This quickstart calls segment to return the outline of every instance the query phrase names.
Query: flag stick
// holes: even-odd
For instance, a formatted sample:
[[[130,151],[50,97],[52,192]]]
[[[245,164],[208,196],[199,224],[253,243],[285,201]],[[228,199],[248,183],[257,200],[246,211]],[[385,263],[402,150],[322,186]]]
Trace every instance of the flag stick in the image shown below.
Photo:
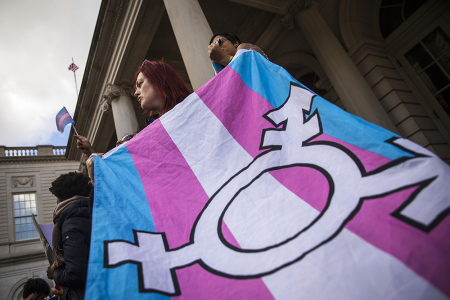
[[[73,74],[74,73],[74,78],[76,90],[77,96],[77,100],[78,98],[78,91],[76,78],[76,74],[75,73],[76,73],[74,70]],[[72,56],[72,62],[74,65],[74,60]]]
[[[73,128],[77,136],[78,135],[79,135],[74,125],[75,124],[72,124],[72,128]]]
[[[34,214],[32,214],[32,220],[34,224],[35,228],[39,235],[40,240],[44,248],[44,250],[50,265],[54,264],[53,263],[56,259],[55,255],[52,249],[53,248],[52,245],[50,245],[40,227],[38,223]]]

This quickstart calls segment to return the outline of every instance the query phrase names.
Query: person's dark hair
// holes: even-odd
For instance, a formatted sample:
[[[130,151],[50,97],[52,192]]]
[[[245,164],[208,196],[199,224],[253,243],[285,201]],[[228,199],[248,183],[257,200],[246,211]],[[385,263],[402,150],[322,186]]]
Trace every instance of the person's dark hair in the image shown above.
[[[222,32],[214,34],[210,40],[209,44],[211,44],[216,36],[220,36],[219,35],[224,37],[232,42],[232,44],[236,44],[234,43],[238,42],[238,44],[241,44],[241,42],[239,38],[236,35],[225,32]]]
[[[142,72],[146,78],[150,81],[157,94],[161,95],[164,99],[164,107],[160,115],[162,115],[173,108],[177,104],[184,100],[190,93],[190,92],[183,80],[175,70],[170,66],[162,61],[154,61],[144,60],[135,75],[134,82],[134,86],[136,89],[136,83],[139,73]]]
[[[49,188],[50,192],[56,196],[60,201],[63,201],[73,197],[74,196],[89,196],[90,190],[93,188],[88,184],[91,178],[81,173],[74,172],[70,172],[60,176],[52,182],[52,186]]]
[[[22,294],[23,299],[25,299],[30,295],[34,293],[41,294],[45,295],[43,296],[48,296],[50,292],[50,288],[48,284],[44,279],[40,278],[31,278],[29,279],[28,279],[24,286],[23,291],[23,296]]]

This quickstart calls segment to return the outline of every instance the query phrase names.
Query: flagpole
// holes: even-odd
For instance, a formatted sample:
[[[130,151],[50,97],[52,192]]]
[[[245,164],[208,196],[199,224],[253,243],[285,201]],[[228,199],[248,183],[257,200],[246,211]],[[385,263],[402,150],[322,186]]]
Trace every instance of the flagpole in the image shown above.
[[[76,74],[75,73],[76,73],[74,70],[73,74],[74,73],[74,78],[76,90],[77,96],[77,100],[78,98],[78,91],[76,78]],[[74,60],[72,56],[72,62],[74,65]]]

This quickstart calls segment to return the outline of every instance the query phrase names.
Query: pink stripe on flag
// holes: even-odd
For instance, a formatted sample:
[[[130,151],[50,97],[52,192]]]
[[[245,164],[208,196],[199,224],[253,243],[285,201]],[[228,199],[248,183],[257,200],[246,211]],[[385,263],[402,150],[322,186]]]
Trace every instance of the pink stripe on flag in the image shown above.
[[[263,129],[274,127],[262,116],[274,107],[269,102],[260,95],[247,87],[237,72],[231,68],[226,68],[217,75],[222,77],[222,80],[211,81],[197,90],[196,93],[224,125],[237,142],[253,157],[255,157],[263,152],[259,150]],[[320,211],[323,209],[326,203],[328,194],[328,189],[316,188],[325,182],[324,176],[319,172],[311,168],[288,168],[283,171],[278,171],[270,172],[275,178],[302,199],[308,198],[313,203],[308,203]],[[216,94],[227,97],[227,101],[218,101]],[[292,176],[295,174],[308,179],[299,181],[294,178],[304,178]],[[234,89],[228,89],[231,85]]]
[[[58,126],[60,131],[64,130],[63,129],[63,126],[65,122],[71,119],[71,117],[69,113],[66,113],[61,116],[60,117],[58,121]]]
[[[262,129],[274,126],[261,116],[274,107],[261,96],[247,87],[241,79],[238,73],[233,68],[225,68],[215,77],[220,77],[221,80],[214,80],[204,85],[195,92],[217,117],[232,135],[239,144],[254,158],[263,151],[259,151]],[[221,95],[222,99],[218,100],[217,95]]]
[[[157,232],[165,232],[169,247],[173,249],[189,242],[190,233],[195,220],[209,199],[190,167],[167,133],[159,120],[143,130],[149,130],[152,134],[144,135],[138,135],[125,146],[130,153],[143,184]],[[273,299],[272,295],[261,279],[241,280],[230,279],[218,276],[206,271],[197,264],[175,271],[183,294],[178,298],[190,297],[194,299],[224,299],[228,298],[244,299],[250,296],[259,299]],[[226,234],[228,240],[233,239],[230,234]],[[142,136],[151,138],[145,140]]]
[[[345,227],[370,243],[397,258],[410,268],[450,295],[450,286],[447,281],[450,276],[450,242],[445,243],[441,241],[447,240],[450,233],[443,228],[449,228],[449,217],[430,233],[427,234],[389,215],[408,198],[410,191],[402,191],[383,198],[365,201],[359,214]],[[245,85],[236,71],[231,68],[226,68],[217,75],[222,76],[222,80],[214,80],[195,91],[208,107],[224,125],[230,133],[249,154],[254,157],[260,153],[259,148],[262,129],[273,127],[261,116],[274,107],[268,101]],[[320,211],[323,207],[328,191],[318,194],[316,189],[310,189],[288,182],[290,175],[278,171],[270,173],[280,182],[316,209]],[[323,134],[315,140],[326,140],[335,142],[345,146],[350,150],[360,159],[367,171],[373,170],[389,162],[389,159]],[[322,177],[313,171],[303,169],[304,175],[317,177],[311,177],[316,185]],[[227,97],[229,101],[220,101],[216,95]],[[287,172],[297,172],[298,170],[283,169]]]
[[[450,296],[450,286],[447,281],[450,276],[450,243],[449,238],[450,218],[447,218],[429,233],[424,232],[409,225],[390,215],[417,189],[413,187],[379,199],[366,200],[361,210],[346,227],[348,229],[372,244],[396,257],[416,272],[434,284]],[[344,146],[353,152],[362,162],[367,172],[374,170],[390,162],[391,160],[369,151],[347,143],[330,136],[323,134],[313,141],[328,141],[335,142]],[[447,256],[447,261],[441,260]]]
[[[382,198],[367,200],[364,203],[359,213],[345,227],[373,245],[394,256],[450,296],[450,286],[449,282],[450,274],[450,242],[449,238],[450,218],[445,219],[429,233],[424,232],[411,226],[400,220],[389,215],[396,210],[412,192],[416,191],[416,186]]]

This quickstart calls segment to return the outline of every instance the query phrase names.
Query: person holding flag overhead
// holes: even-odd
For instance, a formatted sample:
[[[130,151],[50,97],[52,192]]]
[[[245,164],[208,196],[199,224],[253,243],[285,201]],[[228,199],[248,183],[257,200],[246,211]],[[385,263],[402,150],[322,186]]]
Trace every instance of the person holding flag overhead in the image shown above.
[[[240,39],[235,35],[230,33],[224,32],[214,34],[211,38],[208,48],[209,58],[211,59],[215,73],[215,76],[232,61],[236,55],[237,51],[241,49],[253,50],[259,53],[268,59],[267,55],[257,46],[252,44],[246,43],[241,43]]]

